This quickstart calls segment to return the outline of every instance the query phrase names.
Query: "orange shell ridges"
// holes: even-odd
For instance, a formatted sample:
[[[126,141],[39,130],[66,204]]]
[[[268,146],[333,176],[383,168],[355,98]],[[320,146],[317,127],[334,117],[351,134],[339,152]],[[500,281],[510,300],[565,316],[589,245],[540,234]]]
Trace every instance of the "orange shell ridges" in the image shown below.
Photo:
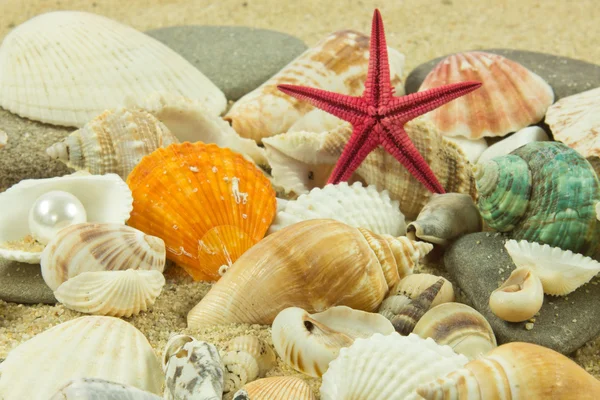
[[[127,182],[133,194],[133,209],[128,224],[146,233],[163,239],[167,248],[167,258],[181,266],[196,280],[218,280],[221,266],[229,266],[247,250],[263,238],[276,213],[275,193],[267,177],[252,163],[246,160],[243,156],[228,149],[211,144],[186,142],[159,149],[143,158],[128,177]]]

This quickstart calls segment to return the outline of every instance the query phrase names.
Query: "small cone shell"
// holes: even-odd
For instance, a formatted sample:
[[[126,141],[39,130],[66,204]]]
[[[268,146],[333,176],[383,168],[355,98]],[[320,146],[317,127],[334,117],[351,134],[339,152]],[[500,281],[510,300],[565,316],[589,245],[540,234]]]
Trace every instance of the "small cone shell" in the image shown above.
[[[455,297],[452,283],[445,278],[430,274],[420,273],[406,276],[400,282],[396,291],[396,295],[404,295],[411,299],[417,297],[440,279],[443,279],[444,283],[432,302],[430,307],[434,307],[440,304],[454,301]]]
[[[309,385],[303,380],[297,377],[285,376],[276,376],[257,380],[246,385],[243,388],[250,400],[317,400]]]
[[[445,283],[445,279],[441,278],[434,283],[421,293],[397,310],[390,319],[395,330],[402,335],[406,336],[412,332],[416,324],[421,318],[431,307],[433,301],[436,297]]]

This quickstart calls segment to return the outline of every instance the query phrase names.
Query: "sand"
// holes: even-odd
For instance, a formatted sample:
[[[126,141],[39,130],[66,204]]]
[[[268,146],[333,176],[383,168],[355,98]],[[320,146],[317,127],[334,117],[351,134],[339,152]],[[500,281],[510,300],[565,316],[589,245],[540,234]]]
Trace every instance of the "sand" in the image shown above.
[[[373,7],[378,6],[382,12],[387,33],[388,44],[406,54],[406,73],[421,63],[451,52],[484,48],[505,47],[558,54],[600,64],[600,48],[594,39],[600,36],[600,11],[595,0],[581,0],[576,3],[559,0],[479,0],[424,0],[346,1],[326,2],[318,0],[288,1],[225,0],[217,1],[170,0],[0,0],[0,38],[4,37],[13,27],[40,13],[62,9],[86,10],[105,15],[141,30],[181,24],[242,25],[276,30],[295,35],[311,46],[331,31],[342,29],[355,29],[368,33]],[[222,349],[233,336],[251,333],[270,341],[269,327],[242,325],[214,328],[202,331],[186,330],[186,314],[210,288],[209,284],[193,282],[182,274],[180,268],[171,268],[166,273],[167,283],[152,310],[127,319],[145,334],[159,355],[171,333],[184,332],[214,343]],[[53,306],[40,305],[32,306],[0,302],[0,358],[4,358],[13,347],[50,327],[82,315],[61,305]],[[600,338],[588,343],[573,355],[573,359],[596,377],[600,378]],[[279,365],[267,375],[297,374],[279,360]],[[305,377],[317,393],[319,380]],[[430,266],[427,271],[445,275],[442,269]]]

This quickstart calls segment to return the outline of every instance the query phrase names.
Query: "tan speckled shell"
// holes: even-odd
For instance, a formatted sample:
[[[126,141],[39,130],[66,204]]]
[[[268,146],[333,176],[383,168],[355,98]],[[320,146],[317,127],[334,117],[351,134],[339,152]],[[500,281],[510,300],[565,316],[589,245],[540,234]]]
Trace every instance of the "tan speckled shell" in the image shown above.
[[[403,294],[411,298],[415,298],[432,285],[437,282],[438,279],[443,279],[445,282],[429,307],[434,307],[442,303],[453,302],[455,298],[452,283],[445,278],[430,274],[422,273],[405,276],[400,282],[397,288],[396,294]]]
[[[249,400],[316,400],[311,388],[305,381],[299,378],[290,376],[277,376],[257,380],[246,385],[243,388],[247,393]]]

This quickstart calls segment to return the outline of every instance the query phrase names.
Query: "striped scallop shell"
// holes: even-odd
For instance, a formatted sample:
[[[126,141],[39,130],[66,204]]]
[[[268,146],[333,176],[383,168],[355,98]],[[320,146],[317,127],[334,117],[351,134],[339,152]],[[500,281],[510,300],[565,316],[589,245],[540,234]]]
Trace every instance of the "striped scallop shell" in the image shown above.
[[[135,387],[159,395],[164,378],[157,357],[145,336],[132,325],[118,318],[110,317],[88,316],[78,318],[58,325],[39,334],[15,348],[0,366],[0,397],[7,400],[47,400],[70,381],[79,378],[97,378]]]
[[[143,391],[131,386],[121,384],[100,379],[86,378],[80,378],[71,381],[58,391],[50,400],[141,400],[161,400],[162,398],[152,393]]]
[[[424,118],[432,121],[443,134],[449,136],[462,136],[472,139],[476,139],[486,136],[502,136],[539,122],[544,116],[548,108],[554,101],[553,89],[539,76],[518,63],[496,54],[475,51],[454,54],[441,61],[427,76],[421,85],[419,92],[444,85],[464,81],[478,81],[484,84],[477,90],[425,114]]]
[[[291,376],[277,376],[257,380],[245,385],[239,392],[234,395],[234,399],[244,395],[250,400],[316,400],[311,388],[305,381],[299,378]]]

